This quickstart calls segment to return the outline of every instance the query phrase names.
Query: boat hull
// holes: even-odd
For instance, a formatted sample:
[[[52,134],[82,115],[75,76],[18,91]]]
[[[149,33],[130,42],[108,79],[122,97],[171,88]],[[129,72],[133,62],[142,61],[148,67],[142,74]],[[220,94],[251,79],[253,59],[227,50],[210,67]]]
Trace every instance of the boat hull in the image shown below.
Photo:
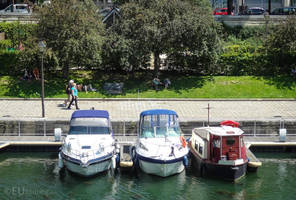
[[[158,176],[165,177],[180,173],[184,170],[183,158],[175,159],[176,160],[167,161],[155,160],[150,158],[146,158],[141,156],[139,156],[138,160],[140,169],[144,172],[148,174],[156,175]]]
[[[247,171],[247,162],[244,163],[240,165],[223,165],[215,163],[213,163],[205,161],[198,157],[193,155],[192,158],[192,164],[194,168],[194,169],[198,171],[200,176],[218,178],[231,181],[236,181],[245,176]]]
[[[63,163],[66,168],[70,171],[74,173],[78,174],[82,176],[92,176],[98,173],[108,170],[111,166],[112,161],[112,157],[109,158],[95,163],[90,164],[86,166],[76,161],[73,161],[64,157],[63,158]]]

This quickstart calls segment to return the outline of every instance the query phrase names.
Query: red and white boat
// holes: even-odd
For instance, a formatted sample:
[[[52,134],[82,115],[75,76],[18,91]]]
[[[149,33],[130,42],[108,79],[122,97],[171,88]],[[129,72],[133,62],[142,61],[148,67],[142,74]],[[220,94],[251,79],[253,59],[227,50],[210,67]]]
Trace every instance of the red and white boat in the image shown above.
[[[239,123],[232,121],[225,121],[220,123],[221,126],[217,127],[208,127],[194,128],[192,131],[192,136],[190,140],[188,145],[190,149],[192,156],[192,161],[193,167],[197,169],[201,176],[212,177],[220,178],[232,181],[235,181],[246,175],[247,169],[248,161],[246,153],[246,148],[243,139],[243,131],[238,127]]]

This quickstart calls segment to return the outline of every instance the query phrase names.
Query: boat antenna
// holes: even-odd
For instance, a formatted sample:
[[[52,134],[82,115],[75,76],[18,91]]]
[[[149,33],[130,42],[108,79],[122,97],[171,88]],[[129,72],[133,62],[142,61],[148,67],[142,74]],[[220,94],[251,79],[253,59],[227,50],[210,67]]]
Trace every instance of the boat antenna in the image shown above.
[[[210,115],[210,107],[208,102],[208,109],[207,107],[208,113],[208,125],[209,127]]]
[[[208,110],[208,127],[210,123],[210,110],[211,108],[209,102],[207,108],[204,108]]]

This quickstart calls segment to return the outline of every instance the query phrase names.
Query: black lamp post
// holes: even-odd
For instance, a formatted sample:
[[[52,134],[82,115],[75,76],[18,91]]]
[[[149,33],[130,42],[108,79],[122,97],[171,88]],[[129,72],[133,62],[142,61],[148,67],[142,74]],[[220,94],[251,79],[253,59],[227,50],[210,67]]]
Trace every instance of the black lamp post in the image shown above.
[[[46,45],[44,41],[40,41],[38,47],[39,45],[39,49],[41,53],[41,82],[42,84],[41,89],[41,93],[42,109],[42,116],[44,119],[45,115],[44,99],[44,74],[43,59],[44,54],[46,47]]]

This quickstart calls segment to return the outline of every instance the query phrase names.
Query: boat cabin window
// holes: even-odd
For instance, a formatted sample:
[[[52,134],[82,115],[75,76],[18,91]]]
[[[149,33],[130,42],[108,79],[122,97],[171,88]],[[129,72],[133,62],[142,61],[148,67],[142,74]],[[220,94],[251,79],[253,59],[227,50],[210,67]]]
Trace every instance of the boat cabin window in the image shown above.
[[[110,132],[109,127],[103,127],[87,126],[71,126],[70,129],[69,134],[104,134],[102,135],[106,134],[110,134]]]
[[[201,154],[202,156],[203,152],[203,146],[200,145],[199,148],[199,152],[198,150],[199,154]]]
[[[195,143],[195,150],[198,151],[199,151],[199,145],[196,141]]]
[[[140,125],[141,132],[140,130],[140,136],[143,137],[149,138],[158,137],[175,136],[179,136],[181,135],[181,131],[179,127],[178,119],[176,115],[147,115],[141,118]]]
[[[221,145],[220,138],[216,138],[218,139],[214,139],[213,142],[213,148],[220,148]]]
[[[227,136],[226,141],[227,146],[233,146],[235,143],[235,139],[232,137],[228,137]]]
[[[72,120],[71,118],[69,134],[110,134],[111,130],[110,131],[111,127],[107,118],[73,118]]]

